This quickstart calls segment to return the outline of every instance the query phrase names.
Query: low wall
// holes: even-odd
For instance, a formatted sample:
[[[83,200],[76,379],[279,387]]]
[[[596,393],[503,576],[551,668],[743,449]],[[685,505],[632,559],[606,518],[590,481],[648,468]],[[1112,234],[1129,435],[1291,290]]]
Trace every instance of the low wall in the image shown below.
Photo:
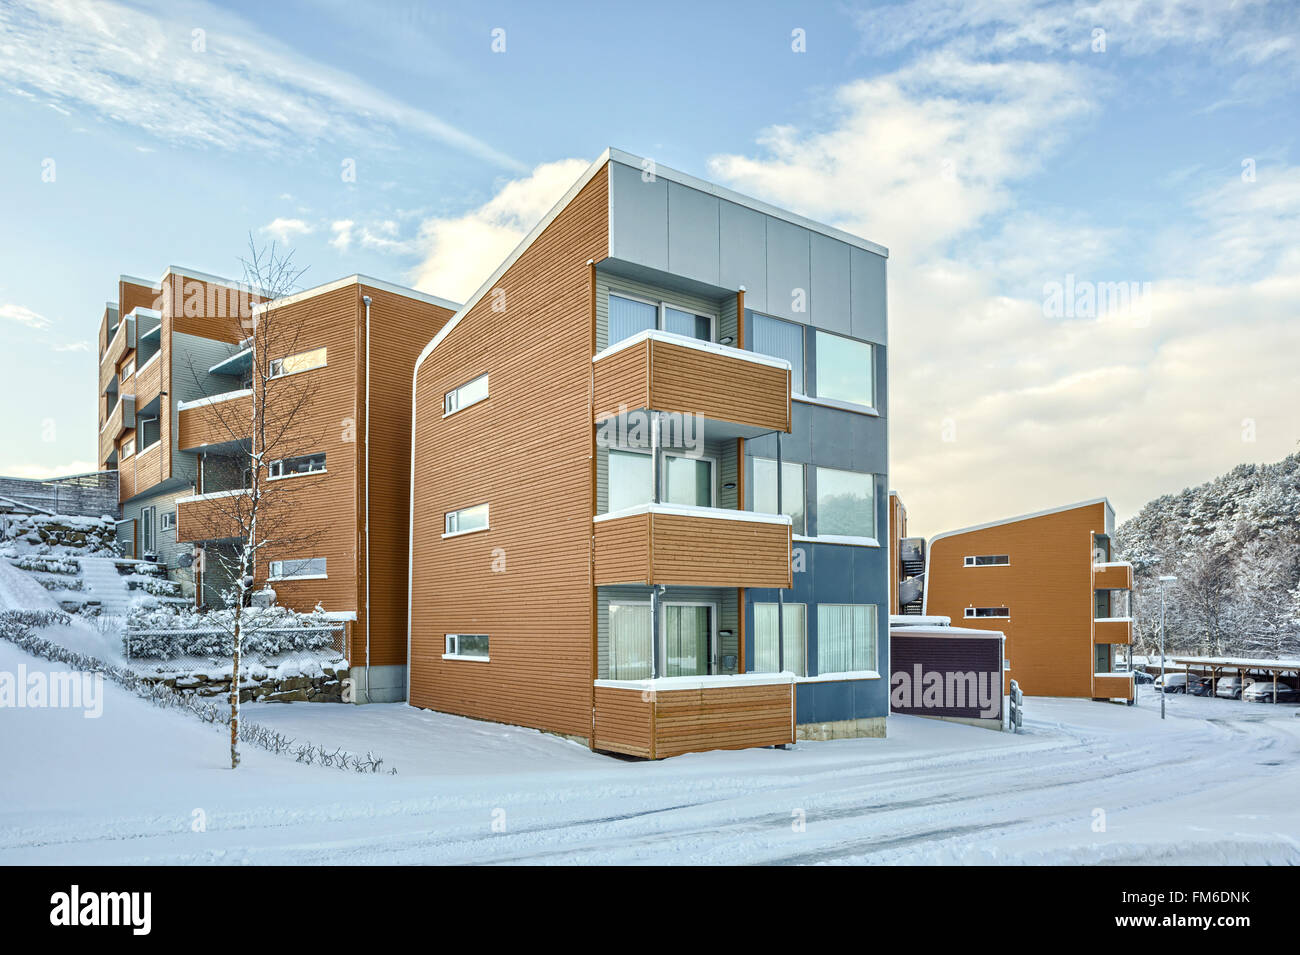
[[[245,671],[240,681],[240,701],[341,703],[353,701],[344,699],[345,685],[349,680],[349,670],[345,667],[322,666],[319,673],[281,676],[264,667],[254,665]],[[204,698],[229,697],[231,689],[231,678],[228,670],[223,673],[196,672],[166,675],[139,674],[142,679],[151,683],[160,683],[183,693],[192,693]]]

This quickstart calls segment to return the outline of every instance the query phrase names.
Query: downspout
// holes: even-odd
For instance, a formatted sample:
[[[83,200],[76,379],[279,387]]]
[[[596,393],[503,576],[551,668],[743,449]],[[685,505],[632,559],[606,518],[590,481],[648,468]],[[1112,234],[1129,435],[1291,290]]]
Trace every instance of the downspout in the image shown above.
[[[365,308],[365,396],[364,413],[365,417],[364,434],[365,447],[364,462],[365,471],[364,482],[364,537],[365,559],[365,649],[366,671],[365,699],[367,703],[371,702],[369,691],[371,662],[370,655],[371,626],[370,615],[370,578],[371,574],[370,527],[370,469],[369,465],[370,451],[369,428],[370,421],[371,323],[371,297],[363,296],[363,301]]]

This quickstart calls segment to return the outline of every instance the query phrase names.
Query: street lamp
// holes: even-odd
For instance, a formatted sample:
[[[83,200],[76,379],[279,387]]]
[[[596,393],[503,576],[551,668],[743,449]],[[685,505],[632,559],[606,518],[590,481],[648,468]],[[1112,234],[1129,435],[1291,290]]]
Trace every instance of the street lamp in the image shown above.
[[[1165,585],[1178,582],[1176,576],[1159,576],[1161,605],[1160,614],[1160,655],[1161,659],[1160,678],[1161,720],[1165,719],[1165,698],[1166,694],[1165,677]]]

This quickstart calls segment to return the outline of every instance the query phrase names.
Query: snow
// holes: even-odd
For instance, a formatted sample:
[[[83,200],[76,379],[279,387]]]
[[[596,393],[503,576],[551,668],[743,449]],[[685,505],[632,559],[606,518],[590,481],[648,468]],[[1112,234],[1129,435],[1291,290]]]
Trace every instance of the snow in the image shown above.
[[[888,738],[799,743],[791,748],[694,754],[654,763],[606,757],[557,736],[415,709],[404,705],[246,704],[244,718],[315,743],[381,756],[399,775],[364,775],[302,764],[246,746],[240,770],[226,769],[227,735],[180,712],[158,709],[106,683],[102,719],[85,719],[78,710],[0,709],[0,864],[685,863],[1291,863],[1299,862],[1300,723],[1293,708],[1170,696],[1164,723],[1149,690],[1136,708],[1074,700],[1026,698],[1025,732],[1010,734],[914,717],[890,717]],[[0,671],[59,668],[0,640]],[[1098,810],[1104,813],[1105,831],[1094,831]]]

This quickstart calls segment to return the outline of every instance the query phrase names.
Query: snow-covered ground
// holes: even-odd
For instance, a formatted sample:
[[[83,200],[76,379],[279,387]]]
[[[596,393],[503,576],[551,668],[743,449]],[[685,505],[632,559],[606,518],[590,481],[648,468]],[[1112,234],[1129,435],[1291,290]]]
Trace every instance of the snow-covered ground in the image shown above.
[[[227,769],[225,732],[172,710],[159,710],[107,683],[102,718],[90,719],[71,709],[0,709],[0,862],[7,863],[620,863],[1053,862],[1300,863],[1300,722],[1295,709],[1172,696],[1164,724],[1148,687],[1137,707],[1034,698],[1027,700],[1026,733],[1014,735],[909,717],[890,718],[888,739],[801,743],[791,749],[696,754],[653,763],[615,759],[554,736],[390,705],[260,704],[245,706],[245,717],[326,746],[379,754],[399,775],[361,775],[301,764],[248,747],[240,770]],[[0,640],[0,671],[58,669]]]

